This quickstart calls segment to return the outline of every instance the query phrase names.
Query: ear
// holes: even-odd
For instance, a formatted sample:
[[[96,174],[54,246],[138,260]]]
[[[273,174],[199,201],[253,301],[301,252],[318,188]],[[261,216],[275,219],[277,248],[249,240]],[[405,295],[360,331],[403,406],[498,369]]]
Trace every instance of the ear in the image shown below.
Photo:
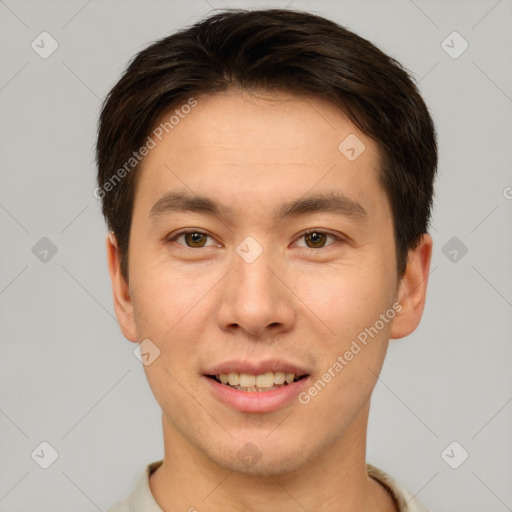
[[[409,251],[407,265],[405,273],[400,282],[398,291],[397,302],[401,304],[402,308],[395,317],[391,328],[390,337],[394,339],[401,338],[410,334],[416,329],[420,322],[425,304],[433,241],[430,235],[425,232],[422,236],[416,248]]]
[[[108,261],[108,265],[112,288],[114,307],[117,318],[123,334],[129,341],[137,342],[136,328],[134,318],[133,309],[133,305],[129,290],[128,284],[120,269],[120,252],[115,235],[110,232],[106,240],[106,244]]]

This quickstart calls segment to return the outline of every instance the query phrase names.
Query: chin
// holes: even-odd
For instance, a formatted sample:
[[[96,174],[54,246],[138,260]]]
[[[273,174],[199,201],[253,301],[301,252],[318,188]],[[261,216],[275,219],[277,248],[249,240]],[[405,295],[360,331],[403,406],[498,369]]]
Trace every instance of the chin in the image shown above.
[[[226,446],[223,453],[205,453],[212,461],[224,469],[243,475],[258,477],[284,475],[301,469],[312,455],[311,450],[313,448],[310,444],[308,452],[304,448],[304,443],[292,443],[288,437],[289,444],[283,445],[283,438],[277,438],[272,442],[264,437],[255,439],[253,435],[253,440],[249,440],[242,444],[238,439],[232,446]],[[297,449],[300,445],[303,449]]]
[[[283,458],[274,456],[268,457],[263,456],[260,460],[253,465],[250,465],[240,461],[236,455],[229,460],[225,461],[217,461],[218,464],[225,469],[241,475],[245,475],[249,477],[276,477],[291,473],[301,469],[305,461],[299,459],[296,452],[291,458]]]

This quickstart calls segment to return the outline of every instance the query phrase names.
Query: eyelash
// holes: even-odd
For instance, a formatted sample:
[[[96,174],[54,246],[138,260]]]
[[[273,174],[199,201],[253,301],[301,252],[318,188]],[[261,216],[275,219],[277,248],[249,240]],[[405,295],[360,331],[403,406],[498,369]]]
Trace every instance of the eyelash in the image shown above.
[[[344,238],[323,230],[315,229],[310,229],[297,236],[296,241],[312,233],[316,233],[326,235],[327,237],[331,237],[337,241],[344,241]],[[206,236],[213,239],[210,235],[199,230],[185,230],[165,239],[169,242],[173,242],[183,235],[192,233],[199,234]],[[324,249],[334,244],[332,243],[319,248],[307,247],[301,247],[303,248],[317,251],[318,249]],[[201,249],[213,246],[195,247],[190,247],[184,244],[178,244],[183,246],[186,249]]]

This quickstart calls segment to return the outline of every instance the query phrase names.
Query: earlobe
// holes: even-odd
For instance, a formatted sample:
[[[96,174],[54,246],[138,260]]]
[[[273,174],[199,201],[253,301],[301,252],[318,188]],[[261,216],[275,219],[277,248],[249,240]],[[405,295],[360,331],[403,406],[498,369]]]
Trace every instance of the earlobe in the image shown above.
[[[400,282],[397,301],[402,307],[401,311],[396,316],[391,327],[390,338],[397,339],[408,335],[416,329],[420,322],[425,305],[433,242],[431,236],[425,232],[422,236],[415,249],[409,251],[406,271]]]
[[[122,274],[120,266],[120,251],[114,233],[110,232],[106,239],[106,243],[108,263],[108,267],[111,281],[115,313],[124,336],[130,341],[137,342],[137,338],[133,310],[133,305],[129,290],[128,284],[125,278]]]

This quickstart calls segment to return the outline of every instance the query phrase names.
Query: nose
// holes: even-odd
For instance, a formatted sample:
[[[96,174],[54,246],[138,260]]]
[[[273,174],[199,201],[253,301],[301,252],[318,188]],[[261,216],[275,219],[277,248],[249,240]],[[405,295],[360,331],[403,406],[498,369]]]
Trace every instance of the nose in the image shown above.
[[[231,271],[227,274],[221,294],[218,312],[218,320],[220,328],[235,334],[243,333],[254,341],[273,338],[292,329],[296,316],[296,310],[293,293],[289,290],[290,283],[285,284],[286,275],[272,258],[269,251],[264,250],[253,262],[235,254]]]

